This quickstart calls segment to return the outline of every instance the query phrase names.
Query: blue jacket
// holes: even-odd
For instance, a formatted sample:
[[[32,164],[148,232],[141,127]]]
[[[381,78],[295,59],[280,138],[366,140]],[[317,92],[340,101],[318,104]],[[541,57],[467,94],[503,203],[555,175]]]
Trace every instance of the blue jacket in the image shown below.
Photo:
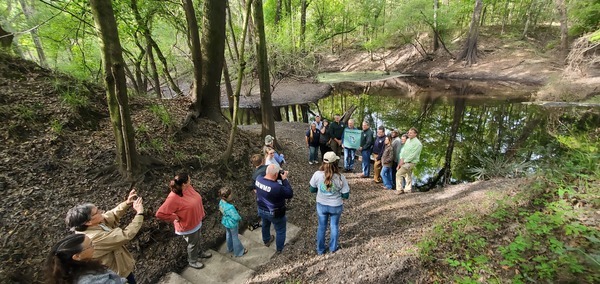
[[[224,200],[220,200],[219,205],[219,209],[222,214],[222,219],[221,223],[227,228],[234,228],[238,226],[239,222],[242,218],[241,217],[234,206]]]
[[[269,180],[264,177],[266,176],[258,176],[255,182],[255,186],[257,197],[257,203],[259,209],[272,212],[276,209],[280,209],[284,207],[286,199],[289,199],[293,197],[293,193],[291,185],[287,179],[282,181],[282,184],[280,184],[276,181]]]

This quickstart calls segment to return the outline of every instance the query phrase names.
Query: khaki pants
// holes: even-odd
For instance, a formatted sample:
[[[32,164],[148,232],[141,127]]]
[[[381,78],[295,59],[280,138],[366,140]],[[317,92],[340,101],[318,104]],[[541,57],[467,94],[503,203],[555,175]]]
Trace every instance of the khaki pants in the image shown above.
[[[374,166],[374,180],[376,183],[380,183],[382,182],[381,173],[382,169],[382,165],[381,160],[377,160],[378,154],[374,154],[375,159]]]
[[[404,163],[401,167],[396,174],[396,189],[400,191],[409,192],[413,191],[412,190],[412,171],[414,167],[415,163]],[[402,179],[404,178],[406,182],[406,186],[402,189]]]

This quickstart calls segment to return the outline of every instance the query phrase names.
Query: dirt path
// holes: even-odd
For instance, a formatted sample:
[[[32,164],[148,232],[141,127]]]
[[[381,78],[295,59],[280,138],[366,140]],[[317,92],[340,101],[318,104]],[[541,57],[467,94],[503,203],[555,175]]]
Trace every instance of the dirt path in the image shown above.
[[[419,267],[417,242],[438,223],[460,218],[466,214],[477,211],[483,212],[493,207],[493,201],[510,194],[525,180],[497,180],[458,185],[423,193],[416,193],[398,196],[389,191],[384,191],[380,184],[376,184],[370,179],[359,179],[360,172],[345,174],[350,184],[351,190],[350,198],[345,204],[340,226],[340,242],[342,249],[333,254],[316,255],[315,246],[317,219],[315,207],[315,196],[308,191],[308,182],[313,172],[317,170],[318,166],[308,164],[307,151],[303,138],[307,125],[300,123],[276,123],[277,138],[285,147],[284,151],[288,164],[286,169],[290,171],[290,178],[295,194],[287,219],[303,229],[296,241],[286,247],[283,254],[277,256],[268,264],[259,269],[251,282],[270,283],[280,283],[291,280],[303,283],[311,282],[320,283],[331,281],[338,283],[396,283],[422,281],[428,282],[428,276]],[[257,126],[244,126],[247,131],[259,133],[261,129]],[[355,170],[360,166],[356,163]]]

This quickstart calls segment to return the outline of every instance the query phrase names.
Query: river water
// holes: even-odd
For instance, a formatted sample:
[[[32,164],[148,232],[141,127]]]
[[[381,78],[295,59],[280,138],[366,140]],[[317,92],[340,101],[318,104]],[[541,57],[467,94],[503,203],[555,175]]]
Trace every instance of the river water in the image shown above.
[[[333,94],[310,105],[310,110],[327,118],[332,118],[334,114],[342,114],[352,107],[356,107],[351,117],[359,123],[364,120],[369,121],[374,131],[379,126],[385,126],[386,133],[395,128],[404,133],[411,127],[417,127],[424,148],[414,173],[418,185],[422,191],[436,185],[472,181],[477,178],[495,176],[520,176],[534,171],[539,161],[556,154],[560,147],[555,138],[555,134],[567,132],[582,123],[578,118],[566,119],[571,112],[574,116],[590,109],[570,108],[549,108],[528,104],[537,91],[537,87],[498,82],[425,80],[406,77],[396,77],[385,80],[369,81],[373,79],[372,74],[365,74],[362,78],[355,73],[352,78],[354,82],[344,82],[337,73],[334,78],[321,76],[320,80],[334,84]],[[598,120],[598,108],[592,109],[596,114],[594,119]]]

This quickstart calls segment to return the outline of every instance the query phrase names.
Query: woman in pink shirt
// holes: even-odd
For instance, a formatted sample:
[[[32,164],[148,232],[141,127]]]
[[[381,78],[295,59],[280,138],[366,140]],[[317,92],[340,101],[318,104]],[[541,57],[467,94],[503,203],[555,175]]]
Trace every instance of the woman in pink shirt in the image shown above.
[[[158,210],[155,216],[159,219],[170,222],[173,222],[176,234],[183,236],[187,243],[188,263],[190,267],[198,269],[205,267],[198,258],[210,258],[212,254],[205,252],[201,252],[199,243],[201,235],[200,230],[205,214],[201,196],[191,185],[191,180],[188,174],[183,173],[176,176],[170,183],[170,192],[165,201]]]

